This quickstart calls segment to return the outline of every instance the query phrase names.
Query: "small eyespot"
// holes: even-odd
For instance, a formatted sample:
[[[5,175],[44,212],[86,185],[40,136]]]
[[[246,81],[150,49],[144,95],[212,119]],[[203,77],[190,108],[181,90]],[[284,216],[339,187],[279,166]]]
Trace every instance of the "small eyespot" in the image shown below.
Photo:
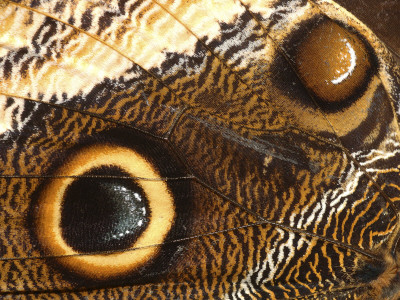
[[[37,239],[47,255],[56,257],[59,264],[78,275],[95,280],[112,279],[141,268],[155,257],[173,225],[175,218],[174,199],[165,181],[159,180],[161,176],[155,167],[139,153],[127,147],[107,145],[94,145],[81,149],[56,171],[55,177],[50,180],[39,195],[37,210],[35,214]],[[104,254],[90,254],[93,252],[108,252]]]
[[[369,80],[372,66],[371,57],[365,45],[359,37],[332,21],[324,21],[310,31],[300,44],[295,56],[295,66],[298,73],[303,82],[306,86],[322,103],[330,105],[341,104],[347,101],[356,94],[364,86],[366,86]]]

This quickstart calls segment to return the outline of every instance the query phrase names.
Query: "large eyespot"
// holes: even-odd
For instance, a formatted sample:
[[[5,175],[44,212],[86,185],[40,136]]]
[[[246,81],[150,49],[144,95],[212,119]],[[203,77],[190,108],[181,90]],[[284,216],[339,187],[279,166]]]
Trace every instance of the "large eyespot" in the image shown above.
[[[367,86],[371,77],[372,59],[364,42],[356,35],[330,20],[326,20],[311,29],[306,26],[309,31],[306,35],[301,37],[301,41],[298,46],[294,57],[295,67],[302,81],[323,107],[342,107],[340,106],[351,104],[350,98],[357,98],[357,93]]]
[[[37,239],[46,253],[57,258],[59,264],[82,276],[96,280],[111,279],[136,270],[142,267],[156,256],[173,225],[176,216],[173,196],[165,181],[161,180],[161,175],[151,162],[137,152],[127,147],[107,144],[96,144],[82,148],[69,158],[67,163],[58,168],[54,177],[45,186],[39,194],[38,204],[35,214]],[[89,254],[93,252],[108,252],[104,254]]]

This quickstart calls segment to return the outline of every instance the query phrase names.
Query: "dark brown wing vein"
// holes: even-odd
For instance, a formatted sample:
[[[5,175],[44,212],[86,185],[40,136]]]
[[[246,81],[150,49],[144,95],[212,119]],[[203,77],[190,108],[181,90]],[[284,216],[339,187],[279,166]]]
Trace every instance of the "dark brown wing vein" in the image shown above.
[[[130,57],[112,45],[109,44],[100,39],[95,35],[89,33],[75,26],[56,17],[33,8],[25,6],[21,4],[8,0],[3,0],[5,1],[13,4],[20,7],[31,11],[45,16],[52,19],[56,21],[64,24],[76,30],[81,33],[86,35],[99,42],[103,44],[107,47],[118,53],[120,55],[127,59],[137,66],[143,71],[152,77],[159,82],[171,92],[175,97],[179,98],[175,93],[175,92],[168,87],[163,81],[154,74],[148,70],[144,68]]]
[[[173,181],[178,180],[195,179],[195,177],[191,176],[176,177],[154,178],[137,177],[129,176],[123,176],[101,175],[49,175],[0,175],[0,178],[52,178],[50,179],[59,178],[89,178],[104,179],[108,178],[113,179],[130,179],[148,181]]]
[[[43,104],[51,107],[68,110],[69,111],[75,112],[101,120],[108,122],[125,127],[135,130],[148,135],[155,138],[159,139],[163,139],[163,138],[152,133],[136,127],[130,124],[129,124],[115,120],[103,117],[101,115],[87,111],[77,109],[63,105],[52,103],[47,102],[40,100],[12,94],[8,94],[0,91],[0,95],[3,95],[7,97],[23,99],[24,101],[28,101]]]
[[[343,148],[347,155],[349,155],[360,168],[371,180],[374,184],[382,193],[385,199],[390,205],[396,215],[396,220],[399,221],[400,217],[400,211],[378,184],[366,170],[365,167],[361,166],[356,159],[352,156],[347,148],[346,148],[338,137],[339,142]],[[398,222],[397,222],[395,230],[393,236],[392,250],[391,251],[394,256],[398,244],[400,240],[400,226]],[[391,47],[389,46],[378,36],[378,38],[382,44],[384,44],[396,57],[398,59],[400,58],[399,54]],[[329,18],[326,14],[320,7],[318,3],[313,0],[307,0],[314,4],[319,10],[322,14]],[[391,94],[386,92],[386,94],[389,98],[391,103],[392,108],[394,109],[393,104],[394,106],[395,100]],[[399,118],[396,118],[397,123],[400,124]],[[331,123],[330,123],[336,135],[337,134]],[[326,115],[323,111],[321,112]]]
[[[345,153],[364,173],[368,177],[374,185],[377,190],[380,191],[386,202],[387,201],[394,212],[395,212],[397,220],[399,217],[399,211],[392,201],[376,182],[372,177],[358,161],[354,159],[346,147],[342,143],[334,127],[327,117],[323,110],[319,110],[324,118],[331,128],[336,137],[337,141],[339,142],[339,146]],[[200,43],[216,58],[226,67],[230,69],[232,73],[234,73],[238,80],[252,90],[252,92],[257,94],[261,96],[259,93],[250,88],[248,84],[241,79],[234,70],[233,70],[209,47],[183,22],[180,20],[170,11],[164,6],[157,1],[152,0],[157,4],[164,10],[169,14],[178,22],[186,28],[191,34],[195,36]],[[277,45],[279,50],[285,58],[293,70],[300,80],[301,79],[295,68],[283,49]],[[254,16],[242,2],[240,2],[246,10],[262,28],[266,31],[265,26]],[[310,97],[317,107],[319,107],[313,96],[309,94]],[[266,32],[266,33],[276,45],[276,41]]]
[[[346,154],[371,181],[376,189],[381,193],[384,198],[389,204],[392,210],[395,212],[396,218],[398,220],[400,216],[399,210],[398,209],[387,195],[366,170],[351,154],[347,148],[343,145],[335,129],[332,124],[327,117],[325,112],[320,109],[320,112],[324,118],[331,128],[339,144],[338,145],[342,151]],[[249,12],[257,23],[263,28],[266,33],[277,46],[278,51],[282,54],[300,81],[301,79],[298,73],[292,62],[288,57],[284,49],[281,48],[277,43],[270,35],[267,31],[265,27],[255,15],[249,10],[247,6],[240,2],[247,12]],[[313,96],[309,92],[309,96],[316,106],[319,107],[318,103]]]
[[[151,180],[170,180],[193,179],[197,180],[200,183],[216,194],[220,196],[225,200],[233,204],[237,207],[249,214],[258,218],[262,222],[259,224],[267,224],[281,228],[285,230],[297,233],[322,240],[345,248],[361,254],[371,258],[376,258],[374,255],[360,248],[350,245],[316,234],[311,233],[307,231],[299,229],[272,221],[268,220],[237,202],[224,195],[196,177],[192,176],[184,176],[186,177],[150,179],[142,178],[138,178],[136,179]],[[89,112],[77,110],[60,105],[27,98],[21,98],[27,101],[32,101],[42,103],[53,107],[60,108],[77,112],[84,114],[107,121],[136,130],[143,131],[138,129],[133,126],[113,120],[110,120]],[[2,175],[1,178],[51,178],[82,177],[87,177],[85,176],[59,176],[27,175]],[[156,138],[165,140],[164,138],[156,136],[146,132]],[[5,96],[16,97],[15,95],[7,95]],[[22,258],[16,258],[11,260],[17,260]],[[134,250],[135,248],[129,249]],[[11,259],[4,259],[9,260]]]
[[[237,231],[242,229],[246,229],[266,225],[270,225],[289,231],[302,235],[321,240],[325,242],[331,243],[351,251],[358,253],[367,257],[378,261],[380,258],[368,252],[343,243],[326,238],[298,229],[271,221],[264,220],[262,221],[237,227],[203,234],[196,235],[174,240],[166,241],[161,244],[153,244],[139,247],[135,247],[121,250],[99,251],[95,251],[88,253],[80,253],[65,255],[55,255],[33,256],[22,257],[12,258],[0,258],[0,261],[31,260],[54,258],[68,257],[85,256],[100,255],[117,253],[128,252],[146,248],[161,246],[161,245],[178,243],[190,240],[200,239],[200,238],[212,236],[217,235],[224,233]],[[251,214],[257,217],[257,214],[253,213]],[[258,218],[262,219],[261,217]]]
[[[210,190],[215,194],[238,207],[249,214],[254,216],[262,221],[266,223],[280,228],[307,236],[331,243],[345,248],[361,254],[374,259],[379,259],[378,257],[371,253],[360,248],[352,246],[353,245],[343,243],[339,241],[328,238],[317,234],[311,233],[307,231],[283,224],[272,221],[266,219],[260,215],[252,211],[241,204],[231,199],[203,181],[196,178],[198,182]]]
[[[144,68],[138,64],[131,58],[111,45],[101,40],[96,36],[85,31],[77,27],[57,18],[53,16],[35,9],[7,0],[5,0],[23,8],[30,10],[48,17],[67,25],[82,33],[87,35],[99,42],[112,49],[121,55],[140,67],[144,71],[152,77],[163,84],[174,96],[178,97],[174,91],[169,87],[159,78],[154,74]],[[283,226],[287,229],[323,239],[332,243],[348,247],[354,251],[358,252],[362,252],[369,257],[370,254],[365,252],[361,250],[345,244],[343,244],[337,241],[328,239],[318,235],[311,234],[307,232],[293,228],[280,224],[275,225]],[[189,30],[187,26],[178,20],[176,20],[180,23],[192,34],[196,37],[199,42],[215,57],[226,67],[234,74],[236,78],[248,88],[251,89],[236,73],[236,72],[230,69],[220,58],[191,31]],[[397,213],[390,199],[383,193],[378,185],[371,179],[371,180],[384,197],[390,204]],[[89,114],[95,117],[101,117],[94,114],[89,113],[77,110],[80,113]],[[346,149],[342,148],[351,159],[353,159]],[[271,222],[264,219],[258,215],[258,219],[259,218],[264,221]],[[121,125],[135,128],[133,126],[127,125],[122,123]],[[176,19],[168,10],[161,6],[165,10],[170,14]],[[258,20],[253,16],[254,19],[262,26]],[[242,4],[250,14],[252,13],[247,10],[246,6]],[[29,100],[40,102],[41,101],[30,99]],[[251,211],[246,209],[249,214]],[[245,208],[239,204],[242,209]],[[259,93],[252,91],[255,93],[259,95]],[[355,160],[355,162],[359,167],[359,165]],[[159,2],[154,1],[159,5]],[[45,101],[40,103],[46,103]],[[290,64],[290,60],[288,59],[288,60]],[[59,106],[64,108],[64,106]]]

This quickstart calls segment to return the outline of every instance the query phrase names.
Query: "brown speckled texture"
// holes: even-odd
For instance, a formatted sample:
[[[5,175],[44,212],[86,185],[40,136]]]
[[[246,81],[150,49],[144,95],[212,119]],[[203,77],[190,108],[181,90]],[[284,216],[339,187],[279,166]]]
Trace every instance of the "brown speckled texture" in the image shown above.
[[[16,1],[0,0],[0,299],[395,299],[399,294],[398,260],[400,228],[400,71],[393,52],[397,49],[395,29],[388,25],[377,28],[365,14],[359,16],[363,23],[349,13],[367,12],[366,1],[347,10],[331,0],[154,1],[150,0],[65,1],[27,0]],[[392,14],[400,4],[383,0],[375,15]],[[316,53],[336,56],[313,61],[314,55],[298,55],[311,49]],[[324,36],[324,24],[331,24],[337,34]]]

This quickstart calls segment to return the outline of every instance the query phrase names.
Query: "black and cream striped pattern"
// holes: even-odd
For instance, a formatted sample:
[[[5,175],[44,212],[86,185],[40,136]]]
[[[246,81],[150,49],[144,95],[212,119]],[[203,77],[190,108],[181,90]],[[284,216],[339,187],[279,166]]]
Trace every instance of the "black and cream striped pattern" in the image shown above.
[[[123,0],[91,1],[0,0],[0,298],[41,299],[364,299],[397,299],[400,284],[396,274],[400,218],[400,133],[398,124],[400,96],[400,72],[389,50],[366,26],[332,0],[232,0],[210,1]],[[103,143],[135,148],[161,173],[160,178],[130,178],[140,185],[147,181],[164,181],[174,199],[175,218],[163,243],[133,246],[122,251],[136,251],[141,247],[158,247],[157,254],[138,268],[117,276],[93,278],[82,273],[78,266],[66,263],[73,257],[107,257],[116,253],[60,253],[42,244],[35,228],[38,218],[42,192],[52,183],[67,177],[70,158],[84,148]],[[305,36],[320,24],[337,24],[349,32],[364,45],[370,59],[371,70],[357,93],[332,109],[314,97],[296,68],[297,52]]]

